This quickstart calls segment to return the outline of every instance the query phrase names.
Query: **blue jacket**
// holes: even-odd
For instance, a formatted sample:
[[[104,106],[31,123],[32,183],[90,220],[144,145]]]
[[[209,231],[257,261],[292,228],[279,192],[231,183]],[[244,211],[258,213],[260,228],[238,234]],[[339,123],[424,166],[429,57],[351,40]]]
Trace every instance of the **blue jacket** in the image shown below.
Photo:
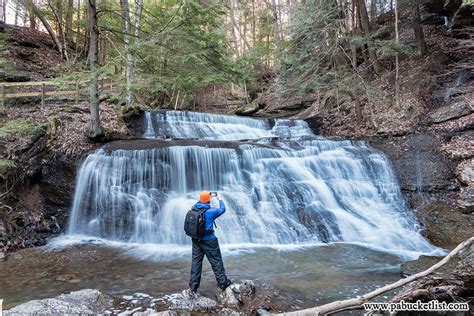
[[[214,221],[220,216],[225,213],[225,206],[223,201],[219,199],[219,208],[211,208],[209,203],[197,202],[194,206],[194,208],[204,208],[208,210],[204,213],[206,223],[205,230],[214,230]],[[207,236],[202,237],[201,240],[208,240],[215,239],[216,237],[215,233],[212,234]]]

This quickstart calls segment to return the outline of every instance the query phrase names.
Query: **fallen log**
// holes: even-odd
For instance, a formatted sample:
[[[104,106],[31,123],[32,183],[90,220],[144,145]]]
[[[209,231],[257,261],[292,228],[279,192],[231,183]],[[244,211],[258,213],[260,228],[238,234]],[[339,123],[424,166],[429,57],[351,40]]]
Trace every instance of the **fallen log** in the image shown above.
[[[440,268],[472,244],[474,244],[474,237],[472,237],[460,244],[445,257],[440,261],[426,270],[388,285],[382,287],[359,297],[350,299],[337,301],[312,308],[279,314],[278,315],[292,316],[315,315],[324,315],[342,311],[361,307],[365,303],[374,298],[382,294],[400,287],[426,276],[432,273]]]

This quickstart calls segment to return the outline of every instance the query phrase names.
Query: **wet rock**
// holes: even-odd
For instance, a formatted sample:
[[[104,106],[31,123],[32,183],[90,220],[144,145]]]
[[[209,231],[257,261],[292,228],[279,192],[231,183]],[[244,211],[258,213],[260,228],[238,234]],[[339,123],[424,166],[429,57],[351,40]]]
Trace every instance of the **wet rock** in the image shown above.
[[[461,211],[466,214],[474,212],[474,185],[472,185],[462,189],[458,199],[457,200],[458,205],[461,207]]]
[[[411,208],[417,208],[433,200],[452,200],[454,196],[453,191],[457,189],[457,184],[453,170],[457,164],[449,159],[448,153],[442,150],[443,138],[433,133],[422,133],[420,134],[412,134],[401,137],[379,137],[370,139],[370,144],[384,152],[390,159],[395,172],[400,183],[401,188],[407,197]]]
[[[249,280],[243,280],[238,283],[234,283],[227,287],[225,291],[218,290],[217,295],[217,299],[219,303],[226,307],[235,308],[249,308],[256,296],[256,287],[253,281]]]
[[[6,261],[6,254],[4,252],[0,252],[0,262]]]
[[[474,159],[472,159],[464,161],[457,166],[456,171],[456,175],[459,181],[466,185],[470,185],[470,184],[474,183]]]
[[[429,239],[434,245],[445,248],[454,248],[455,246],[471,237],[474,230],[474,216],[468,214],[464,214],[456,210],[450,205],[439,203],[432,203],[422,207],[417,210],[417,214],[418,218],[424,226],[423,235]]]
[[[407,285],[394,297],[389,302],[398,302],[402,300],[406,302],[415,302],[419,300],[425,302],[435,300],[442,302],[465,301],[469,296],[469,292],[462,281],[454,277],[450,276],[429,275],[429,276],[420,279]]]
[[[464,282],[464,284],[467,288],[474,289],[474,245],[472,245],[460,254],[460,261],[453,273],[454,275]]]
[[[55,298],[31,301],[20,305],[14,308],[4,312],[4,315],[39,314],[97,314],[109,308],[112,304],[112,299],[100,292],[101,291],[90,289],[83,290],[61,295]]]
[[[461,5],[463,1],[461,0],[429,0],[424,3],[424,8],[427,12],[441,14],[447,16],[452,16],[455,12]]]
[[[256,102],[252,102],[254,103],[247,104],[243,106],[236,108],[238,109],[233,110],[231,114],[233,114],[243,116],[251,116],[256,113],[260,110],[263,109],[264,106]]]
[[[437,109],[428,114],[430,118],[433,123],[439,123],[458,118],[468,115],[474,111],[474,103],[467,100],[461,101],[450,104]]]
[[[405,262],[400,265],[401,273],[402,276],[406,277],[426,270],[440,261],[445,257],[439,256],[427,256],[421,255],[418,259]],[[448,275],[452,274],[458,264],[461,259],[454,258],[447,264],[438,270],[437,269],[437,273],[440,273]]]
[[[167,309],[172,310],[192,312],[215,311],[219,308],[219,304],[216,301],[206,297],[196,294],[196,298],[190,298],[185,296],[181,293],[174,293],[176,294],[166,295],[159,299],[159,301],[165,302],[167,306]]]
[[[465,3],[457,10],[452,19],[449,25],[451,30],[453,31],[453,33],[457,34],[456,30],[474,26],[474,5],[472,4]]]
[[[223,291],[218,290],[217,297],[218,302],[227,307],[237,308],[240,307],[241,303],[238,299],[237,297],[238,293],[233,290],[237,287],[234,285],[232,285],[228,287]]]

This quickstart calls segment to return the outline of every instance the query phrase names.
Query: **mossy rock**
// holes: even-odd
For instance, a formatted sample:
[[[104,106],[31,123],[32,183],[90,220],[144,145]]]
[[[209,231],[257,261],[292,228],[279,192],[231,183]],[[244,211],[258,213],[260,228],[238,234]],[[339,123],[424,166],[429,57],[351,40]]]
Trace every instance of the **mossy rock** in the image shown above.
[[[91,135],[89,131],[87,132],[86,136],[90,139],[96,142],[108,142],[118,140],[125,140],[130,139],[129,135],[125,133],[116,131],[105,127],[101,127],[102,132],[100,135],[93,137],[89,136]]]
[[[138,106],[132,107],[122,106],[118,109],[118,113],[121,119],[126,123],[130,122],[131,119],[135,117],[140,117],[143,113],[144,112],[143,108],[142,108]]]
[[[31,80],[31,76],[28,72],[16,69],[9,61],[3,58],[0,58],[0,81],[9,82],[24,82],[29,81]]]
[[[34,141],[45,134],[47,129],[47,125],[45,124],[36,122],[30,119],[18,119],[14,120],[7,120],[4,125],[0,129],[0,139],[7,138],[13,136],[17,136],[30,139]]]

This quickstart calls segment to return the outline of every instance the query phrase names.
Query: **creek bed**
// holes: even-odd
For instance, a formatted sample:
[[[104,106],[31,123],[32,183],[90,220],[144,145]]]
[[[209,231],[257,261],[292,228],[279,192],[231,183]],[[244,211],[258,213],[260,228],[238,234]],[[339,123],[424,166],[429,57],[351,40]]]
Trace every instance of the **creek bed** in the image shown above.
[[[54,251],[47,251],[43,248],[26,249],[9,255],[8,260],[0,263],[0,278],[2,282],[0,289],[0,298],[4,298],[4,310],[27,301],[53,297],[63,293],[88,288],[94,288],[111,295],[128,295],[138,292],[159,296],[180,291],[187,288],[190,264],[190,253],[164,257],[154,256],[145,259],[132,255],[121,248],[87,244],[81,244]],[[395,281],[400,278],[399,264],[403,261],[398,257],[352,244],[331,244],[287,250],[265,248],[223,249],[224,262],[228,276],[234,280],[251,279],[275,292],[280,305],[303,308],[363,294],[378,287]],[[200,293],[213,299],[215,291],[215,282],[209,263],[205,260]]]

